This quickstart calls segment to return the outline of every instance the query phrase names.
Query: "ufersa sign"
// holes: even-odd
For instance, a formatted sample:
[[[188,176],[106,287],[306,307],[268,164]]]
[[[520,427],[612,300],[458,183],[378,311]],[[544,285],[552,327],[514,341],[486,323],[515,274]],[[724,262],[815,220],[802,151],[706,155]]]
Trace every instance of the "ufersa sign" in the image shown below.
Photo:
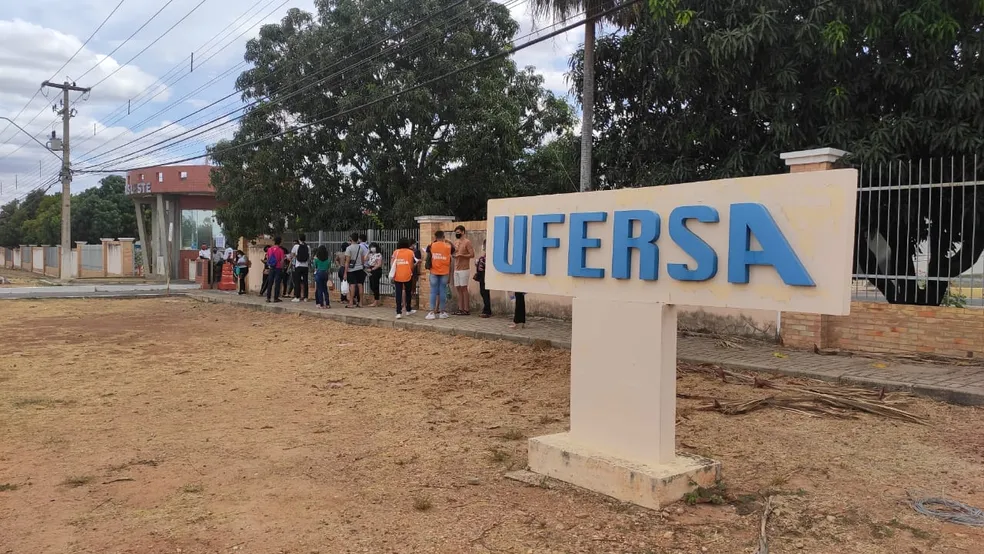
[[[151,183],[147,182],[142,182],[134,184],[125,184],[125,194],[129,195],[138,194],[151,194],[152,190]]]
[[[849,314],[857,179],[856,170],[845,169],[596,192],[490,200],[488,204],[488,239],[491,258],[486,278],[489,289],[679,305],[770,309],[839,315]]]

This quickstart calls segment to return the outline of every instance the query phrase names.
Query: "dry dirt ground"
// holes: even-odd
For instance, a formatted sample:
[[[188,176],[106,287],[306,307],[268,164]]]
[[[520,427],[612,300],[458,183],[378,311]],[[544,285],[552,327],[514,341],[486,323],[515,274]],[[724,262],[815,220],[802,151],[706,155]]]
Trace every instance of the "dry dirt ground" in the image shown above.
[[[931,420],[926,427],[863,415],[849,421],[770,410],[737,417],[696,410],[704,401],[680,400],[679,448],[722,460],[725,474],[719,504],[677,505],[661,512],[648,511],[567,486],[530,487],[504,478],[504,472],[526,466],[525,437],[564,431],[568,424],[569,352],[436,334],[361,327],[288,315],[271,315],[180,299],[4,301],[0,308],[0,553],[414,553],[561,552],[634,553],[742,553],[756,550],[763,495],[773,495],[777,510],[767,529],[772,553],[984,553],[984,532],[920,517],[905,503],[906,493],[943,495],[984,507],[984,412],[914,399],[905,408]],[[684,371],[678,392],[732,400],[756,398],[762,391]]]
[[[25,271],[0,267],[0,277],[4,277],[0,281],[0,287],[34,287],[47,286],[41,281],[47,277]]]

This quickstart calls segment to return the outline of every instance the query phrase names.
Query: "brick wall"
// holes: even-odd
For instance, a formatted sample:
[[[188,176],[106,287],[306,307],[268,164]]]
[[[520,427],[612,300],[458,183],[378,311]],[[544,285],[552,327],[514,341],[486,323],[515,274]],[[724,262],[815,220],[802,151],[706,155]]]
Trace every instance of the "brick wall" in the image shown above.
[[[824,348],[835,348],[860,352],[889,353],[923,353],[961,357],[984,357],[984,309],[901,305],[872,302],[852,302],[851,314],[847,316],[824,316],[786,312],[782,314],[781,333],[785,344],[792,347],[812,349],[814,345]]]

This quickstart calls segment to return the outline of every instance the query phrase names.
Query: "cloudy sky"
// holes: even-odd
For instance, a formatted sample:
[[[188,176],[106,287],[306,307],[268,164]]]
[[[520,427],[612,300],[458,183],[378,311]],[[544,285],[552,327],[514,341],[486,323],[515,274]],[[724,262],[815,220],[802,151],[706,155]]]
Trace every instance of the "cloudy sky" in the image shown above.
[[[227,113],[239,106],[237,95],[180,122],[174,122],[233,92],[235,79],[243,69],[242,58],[245,42],[256,35],[261,24],[278,21],[292,6],[313,12],[315,0],[122,0],[34,0],[27,2],[0,1],[0,115],[14,120],[43,144],[53,129],[62,137],[61,118],[52,111],[52,104],[60,98],[60,91],[49,89],[39,93],[39,84],[47,78],[57,82],[70,80],[94,89],[86,96],[70,95],[77,114],[72,121],[72,159],[74,168],[85,167],[87,158],[102,154],[98,160],[111,160],[135,148],[147,146]],[[0,205],[57,179],[59,160],[5,120],[0,120]],[[565,96],[568,88],[564,75],[570,54],[580,45],[580,31],[573,31],[515,54],[519,66],[534,66],[545,78],[547,87]],[[118,165],[129,167],[202,154],[206,145],[232,133],[233,126],[229,125],[156,154],[133,161],[120,161]],[[520,37],[551,22],[533,25],[524,0],[497,0],[508,5],[521,26]],[[75,193],[96,184],[101,175],[76,175],[72,188]],[[79,49],[113,10],[117,10],[83,48]],[[195,51],[195,71],[190,73],[190,53]]]

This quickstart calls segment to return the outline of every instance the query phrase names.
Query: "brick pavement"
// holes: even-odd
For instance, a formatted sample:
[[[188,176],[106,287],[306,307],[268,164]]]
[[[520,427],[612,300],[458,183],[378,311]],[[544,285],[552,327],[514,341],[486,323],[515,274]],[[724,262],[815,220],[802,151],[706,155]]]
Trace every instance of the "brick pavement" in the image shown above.
[[[763,343],[744,342],[737,347],[728,346],[713,338],[681,336],[678,342],[678,361],[692,363],[709,363],[737,369],[766,372],[871,387],[905,391],[956,404],[984,405],[984,365],[962,365],[934,364],[879,357],[824,355]],[[465,317],[454,317],[444,320],[425,320],[423,311],[397,321],[392,307],[347,309],[336,303],[331,310],[318,310],[313,303],[267,303],[258,296],[212,291],[193,291],[187,295],[200,301],[224,303],[275,313],[298,313],[358,325],[426,330],[491,340],[505,340],[525,344],[543,340],[555,347],[570,349],[571,323],[557,320],[532,318],[529,328],[513,330],[507,327],[510,319],[498,317],[483,320],[476,315]]]

